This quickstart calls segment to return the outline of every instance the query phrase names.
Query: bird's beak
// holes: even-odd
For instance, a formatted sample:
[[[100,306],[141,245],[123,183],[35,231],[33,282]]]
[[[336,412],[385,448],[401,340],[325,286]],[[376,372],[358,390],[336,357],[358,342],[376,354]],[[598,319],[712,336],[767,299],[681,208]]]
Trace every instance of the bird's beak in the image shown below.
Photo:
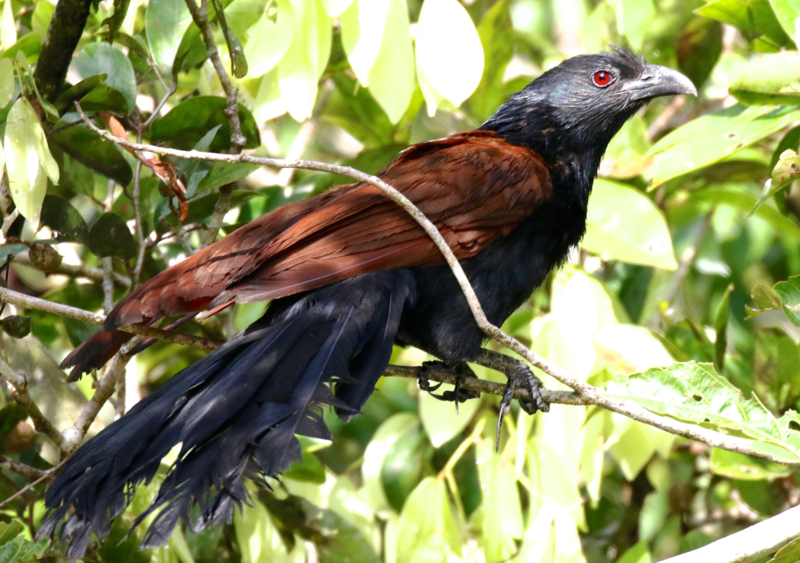
[[[667,67],[656,65],[646,65],[645,69],[641,76],[637,79],[626,83],[621,87],[621,91],[630,93],[632,101],[644,99],[650,99],[661,96],[687,94],[697,96],[697,91],[693,83],[682,73]]]

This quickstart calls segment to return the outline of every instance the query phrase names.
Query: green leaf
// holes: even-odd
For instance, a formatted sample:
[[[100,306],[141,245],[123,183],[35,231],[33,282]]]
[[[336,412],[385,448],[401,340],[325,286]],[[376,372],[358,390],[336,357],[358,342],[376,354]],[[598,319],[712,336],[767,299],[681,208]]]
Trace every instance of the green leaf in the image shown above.
[[[130,166],[123,156],[118,147],[113,143],[105,141],[100,136],[83,125],[68,127],[53,134],[50,139],[54,144],[76,161],[106,177],[112,179],[124,187],[132,181],[133,174]],[[55,125],[56,129],[80,119],[78,113],[69,113]]]
[[[10,523],[0,522],[0,547],[8,543],[19,535],[25,527],[19,522],[15,520]],[[23,416],[18,422],[25,419],[27,416]]]
[[[709,201],[734,208],[746,214],[753,212],[757,202],[756,198],[742,191],[723,187],[713,187],[692,192],[692,200],[696,203],[704,201]],[[776,209],[768,206],[761,206],[756,209],[755,214],[766,221],[779,233],[800,239],[800,229],[795,222],[787,218]]]
[[[693,17],[679,37],[677,50],[678,60],[678,69],[690,79],[698,89],[706,82],[720,57],[722,50],[722,25],[717,21],[700,17]]]
[[[112,15],[103,20],[102,25],[108,25],[109,37],[110,42],[113,42],[116,33],[118,32],[125,20],[131,0],[114,0],[113,8],[114,8]]]
[[[277,13],[275,17],[268,17],[267,13],[262,13],[258,21],[247,30],[248,40],[244,50],[245,56],[249,62],[249,78],[256,78],[265,74],[277,66],[288,50],[292,42],[296,25],[294,12],[290,0],[277,0]]]
[[[381,467],[381,478],[388,501],[395,510],[399,512],[408,496],[426,474],[430,474],[432,470],[429,466],[430,447],[420,427],[417,423],[400,435],[386,454]]]
[[[796,27],[797,18],[800,18],[800,2],[797,0],[769,0],[777,19],[788,36],[792,37],[796,37],[798,31]]]
[[[427,393],[419,393],[419,411],[422,424],[433,446],[437,449],[456,436],[468,425],[474,414],[480,407],[481,403],[480,399],[470,400],[459,405],[459,411],[457,415],[455,408],[446,408],[447,404]],[[453,389],[453,385],[444,385],[440,391]]]
[[[122,258],[134,258],[137,254],[138,248],[125,221],[118,214],[109,212],[101,215],[91,228],[88,237],[88,247],[98,257],[116,256]]]
[[[38,117],[28,101],[21,97],[12,107],[8,115],[4,141],[4,152],[11,196],[20,213],[34,225],[38,225],[40,211],[47,187],[47,174],[39,155],[41,151],[40,141],[44,136]]]
[[[81,100],[106,80],[107,74],[99,74],[88,78],[71,87],[60,95],[53,103],[54,107],[62,114],[73,109],[74,102]]]
[[[37,542],[32,542],[17,535],[15,539],[0,547],[0,563],[10,563],[23,562],[36,559],[50,548],[50,540],[44,539]]]
[[[457,0],[427,0],[423,5],[419,18],[416,46],[417,71],[421,84],[427,84],[423,88],[429,115],[433,115],[439,103],[438,95],[458,106],[475,91],[483,74],[484,54],[479,35],[468,13]],[[452,49],[455,44],[458,48]]]
[[[789,320],[796,326],[800,326],[800,276],[792,276],[785,281],[779,282],[774,286],[774,290],[780,297],[783,310]]]
[[[416,416],[410,413],[398,413],[385,420],[374,434],[364,453],[364,462],[362,466],[362,471],[365,489],[364,493],[370,504],[376,511],[387,511],[391,508],[384,489],[382,478],[382,466],[387,456],[399,438],[405,433],[418,424]]]
[[[299,0],[291,0],[295,13],[295,32],[290,47],[278,66],[278,88],[282,102],[289,114],[297,121],[302,121],[311,116],[317,95],[319,79],[324,71],[330,56],[332,35],[332,23],[320,0],[310,0],[306,3]]]
[[[795,563],[800,560],[800,538],[797,538],[786,545],[779,550],[772,559],[771,559],[766,563]]]
[[[241,179],[246,177],[258,169],[259,165],[244,163],[230,163],[216,162],[211,164],[206,175],[202,179],[197,186],[195,193],[199,194],[206,191],[215,189],[223,185],[233,183]]]
[[[134,71],[131,63],[127,56],[120,50],[113,46],[103,42],[88,44],[80,53],[75,63],[79,73],[85,79],[101,74],[108,75],[103,84],[95,89],[85,98],[86,102],[97,102],[108,98],[108,89],[116,90],[123,96],[125,103],[123,114],[131,113],[136,106],[137,87]]]
[[[649,551],[648,541],[642,540],[628,550],[618,559],[617,563],[652,563],[652,558]]]
[[[11,49],[17,40],[17,34],[15,21],[11,3],[10,1],[3,1],[2,16],[0,16],[0,43],[3,49]]]
[[[54,238],[60,242],[78,242],[85,243],[89,230],[81,214],[74,208],[70,202],[55,195],[47,195],[44,200],[41,213],[41,223],[51,229],[54,233]]]
[[[386,32],[390,9],[392,4],[391,0],[355,0],[340,16],[342,39],[342,43],[348,58],[351,68],[362,85],[368,86],[370,72],[377,59]]]
[[[600,166],[599,172],[602,176],[621,179],[639,176],[646,168],[649,163],[644,157],[651,145],[647,131],[647,126],[642,118],[635,116],[626,122],[609,144]]]
[[[613,259],[636,264],[648,265],[668,270],[676,270],[677,264],[674,255],[670,233],[662,213],[645,195],[637,190],[622,184],[605,180],[596,180],[591,194],[587,219],[587,231],[581,245],[587,251],[599,254],[608,259]]]
[[[610,0],[610,4],[615,8],[617,24],[619,30],[628,40],[630,46],[640,51],[648,25],[655,14],[655,10],[652,0]]]
[[[715,367],[718,372],[722,372],[724,367],[724,363],[727,345],[727,329],[730,310],[730,296],[734,287],[731,283],[727,288],[723,295],[716,318],[715,323],[716,338],[715,343]]]
[[[77,347],[78,346],[90,338],[93,334],[97,332],[97,325],[67,317],[61,317],[63,323],[65,327],[65,331],[73,347]]]
[[[752,60],[740,78],[730,86],[729,92],[741,102],[750,105],[797,105],[800,101],[800,55],[795,51],[764,55]]]
[[[791,474],[791,470],[782,465],[717,448],[712,448],[710,459],[711,471],[717,475],[732,479],[743,480],[754,480],[773,479],[787,476]]]
[[[386,113],[392,123],[397,124],[407,110],[412,98],[415,86],[414,75],[414,60],[407,6],[404,0],[390,0],[389,13],[379,51],[366,80],[361,83],[368,87],[370,93]]]
[[[481,119],[485,119],[492,115],[500,105],[506,101],[506,96],[503,88],[505,71],[514,53],[514,44],[506,39],[507,34],[512,32],[513,26],[511,19],[510,4],[509,0],[502,0],[492,5],[483,17],[477,29],[484,52],[484,68],[482,78],[470,102],[473,112]]]
[[[752,41],[758,40],[774,50],[782,46],[787,46],[791,44],[791,39],[783,29],[767,0],[715,0],[698,9],[696,13],[702,16],[714,19],[738,28],[746,38]]]
[[[217,126],[221,126],[209,147],[211,152],[220,152],[230,148],[230,127],[228,119],[224,112],[228,102],[224,98],[215,96],[198,96],[184,100],[167,113],[164,117],[153,122],[150,131],[152,143],[187,150],[193,148],[207,132]],[[243,105],[239,104],[239,114],[242,133],[247,139],[244,149],[258,148],[261,143],[257,125],[253,115]]]
[[[13,63],[7,59],[0,59],[0,107],[4,107],[8,105],[11,100],[14,93],[15,85]]]
[[[183,0],[153,0],[148,3],[145,15],[145,29],[149,48],[154,60],[163,74],[168,75],[172,74],[173,63],[178,52],[182,37],[192,22],[192,17]]]
[[[800,112],[795,108],[748,107],[739,105],[697,118],[675,130],[658,141],[648,152],[648,156],[657,155],[650,187],[655,187],[671,179],[724,159],[788,126],[800,118]]]
[[[423,480],[408,497],[399,520],[396,561],[421,563],[447,561],[449,554],[460,555],[462,551],[462,542],[448,496],[444,481],[430,477]]]
[[[778,420],[755,398],[746,400],[741,391],[715,372],[712,364],[700,364],[692,362],[674,364],[666,368],[655,368],[606,384],[606,394],[621,399],[634,401],[654,412],[697,424],[703,424],[725,432],[736,431],[751,439],[751,444],[755,450],[772,455],[775,459],[795,463],[800,461],[800,433],[796,429],[799,420],[796,412],[789,410]]]
[[[756,306],[755,308],[745,306],[748,313],[747,320],[751,319],[766,311],[773,310],[777,310],[782,308],[782,298],[774,289],[762,284],[758,284],[752,289],[751,296]]]
[[[49,2],[37,2],[31,19],[31,26],[33,34],[39,41],[40,43],[44,43],[49,25],[52,19],[53,14],[55,10],[55,6]]]

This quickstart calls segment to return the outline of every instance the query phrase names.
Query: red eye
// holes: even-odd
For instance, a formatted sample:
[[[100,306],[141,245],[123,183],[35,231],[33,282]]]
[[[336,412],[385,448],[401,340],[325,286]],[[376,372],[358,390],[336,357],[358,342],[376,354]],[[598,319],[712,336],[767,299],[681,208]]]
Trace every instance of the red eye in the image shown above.
[[[609,85],[612,81],[612,77],[610,73],[606,71],[599,71],[594,73],[592,79],[595,86],[603,88]]]

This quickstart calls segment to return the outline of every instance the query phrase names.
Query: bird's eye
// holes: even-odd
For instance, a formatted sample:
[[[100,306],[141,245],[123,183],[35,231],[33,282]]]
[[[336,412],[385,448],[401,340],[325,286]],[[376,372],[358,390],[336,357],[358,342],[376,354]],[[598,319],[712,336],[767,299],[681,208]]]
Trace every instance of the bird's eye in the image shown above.
[[[592,79],[594,85],[598,87],[603,88],[611,84],[613,78],[611,73],[603,70],[604,71],[598,71],[593,74]]]

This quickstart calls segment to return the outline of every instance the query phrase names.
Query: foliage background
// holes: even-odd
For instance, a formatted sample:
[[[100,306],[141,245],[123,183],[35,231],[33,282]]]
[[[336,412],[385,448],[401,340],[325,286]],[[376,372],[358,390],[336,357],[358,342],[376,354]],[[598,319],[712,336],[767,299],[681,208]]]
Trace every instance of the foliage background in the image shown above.
[[[800,193],[791,184],[800,136],[800,86],[794,9],[790,0],[473,0],[223,0],[226,25],[242,45],[248,68],[239,85],[243,131],[254,154],[340,162],[374,174],[407,145],[477,127],[511,94],[566,56],[627,44],[652,62],[679,68],[697,84],[700,97],[657,100],[628,123],[609,148],[590,202],[588,233],[579,252],[503,328],[566,370],[597,385],[672,362],[706,362],[744,394],[754,394],[777,417],[798,407],[800,392],[796,275],[800,273]],[[164,549],[136,551],[142,528],[123,540],[125,531],[153,497],[155,486],[142,487],[105,542],[93,544],[85,561],[212,562],[477,561],[646,562],[697,548],[798,503],[797,471],[684,440],[596,408],[560,406],[531,418],[514,410],[502,429],[499,453],[493,450],[498,398],[486,396],[455,408],[419,392],[413,379],[383,378],[363,414],[347,425],[326,414],[336,439],[333,445],[304,442],[304,457],[271,490],[253,484],[254,500],[228,525],[198,533],[179,528]],[[67,81],[87,87],[39,113],[59,174],[54,178],[40,149],[39,168],[14,185],[14,140],[36,128],[35,118],[21,124],[7,119],[13,103],[0,111],[8,170],[0,190],[6,215],[11,211],[9,195],[26,218],[3,224],[7,242],[0,250],[10,288],[89,310],[105,310],[126,294],[132,281],[148,278],[203,245],[220,187],[233,182],[230,211],[224,214],[223,234],[271,209],[347,181],[320,173],[172,160],[187,189],[188,217],[181,223],[167,189],[148,169],[80,126],[60,129],[77,119],[68,100],[80,98],[86,112],[112,111],[132,135],[156,144],[223,151],[231,148],[224,96],[195,25],[181,0],[98,2],[82,35]],[[60,431],[71,425],[93,391],[90,377],[70,387],[56,363],[95,327],[35,310],[4,308],[2,354],[15,370],[28,376],[31,396]],[[48,0],[3,0],[0,16],[0,58],[0,81],[14,80],[14,99],[29,79],[24,59],[35,66],[54,7]],[[160,343],[128,363],[124,383],[91,428],[95,433],[202,354],[196,350]],[[0,439],[5,457],[45,470],[58,462],[59,449],[39,433],[0,379]],[[36,486],[2,508],[0,561],[26,560],[43,552],[46,545],[31,541],[43,514],[43,486]],[[196,334],[224,339],[258,318],[265,306],[248,304],[186,327]],[[61,267],[47,276],[29,243],[43,240],[83,273]],[[674,408],[662,370],[642,395],[664,413]],[[9,497],[30,482],[2,466],[0,500]],[[231,64],[225,36],[211,5],[214,34],[228,70]],[[397,350],[392,363],[415,365],[427,358],[416,350]],[[786,187],[752,211],[777,164],[771,188]],[[501,382],[503,377],[475,366],[478,376]],[[30,335],[25,327],[15,314],[30,316]],[[141,222],[133,207],[138,194]]]

